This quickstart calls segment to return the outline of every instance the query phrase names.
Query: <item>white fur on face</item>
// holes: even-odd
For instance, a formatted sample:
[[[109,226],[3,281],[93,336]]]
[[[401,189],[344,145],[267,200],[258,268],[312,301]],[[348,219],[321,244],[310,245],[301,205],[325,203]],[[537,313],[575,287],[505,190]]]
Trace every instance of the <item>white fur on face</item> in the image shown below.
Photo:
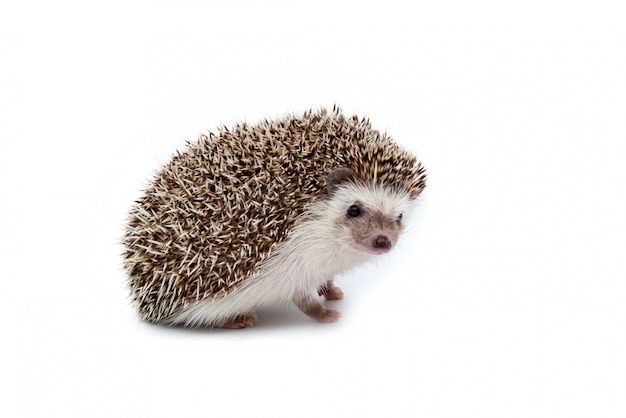
[[[405,223],[410,214],[412,203],[408,192],[401,190],[396,190],[377,185],[348,183],[339,187],[327,202],[327,216],[333,219],[337,226],[337,236],[349,247],[375,254],[380,254],[388,251],[394,246],[400,233],[403,231]],[[378,237],[383,237],[391,242],[383,249],[377,248],[375,242]],[[353,205],[358,208],[358,215],[353,217],[348,214],[348,209]]]

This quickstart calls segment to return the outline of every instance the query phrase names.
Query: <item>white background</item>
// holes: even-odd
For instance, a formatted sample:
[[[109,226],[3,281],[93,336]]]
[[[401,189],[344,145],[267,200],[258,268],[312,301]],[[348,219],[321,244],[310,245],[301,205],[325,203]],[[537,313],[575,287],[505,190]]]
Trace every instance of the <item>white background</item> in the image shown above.
[[[381,2],[209,1],[7,2],[0,5],[0,266],[2,318],[2,416],[47,417],[313,417],[626,417],[626,15],[619,1],[541,1],[516,2],[478,1]],[[187,141],[222,124],[256,120],[338,103],[346,112],[370,117],[374,125],[418,153],[429,171],[429,184],[401,246],[384,261],[350,274],[340,281],[347,298],[331,305],[344,313],[338,324],[316,324],[296,310],[262,310],[258,328],[239,331],[192,331],[159,327],[140,322],[129,303],[118,244],[129,207],[153,172]]]

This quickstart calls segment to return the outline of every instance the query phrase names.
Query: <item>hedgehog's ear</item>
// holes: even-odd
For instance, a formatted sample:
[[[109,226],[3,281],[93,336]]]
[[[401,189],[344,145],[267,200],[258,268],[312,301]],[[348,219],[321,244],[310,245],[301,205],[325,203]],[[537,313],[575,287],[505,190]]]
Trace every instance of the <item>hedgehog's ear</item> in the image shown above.
[[[328,174],[326,178],[326,185],[328,194],[332,196],[333,194],[340,184],[350,179],[354,176],[354,172],[348,168],[343,167],[335,169]]]

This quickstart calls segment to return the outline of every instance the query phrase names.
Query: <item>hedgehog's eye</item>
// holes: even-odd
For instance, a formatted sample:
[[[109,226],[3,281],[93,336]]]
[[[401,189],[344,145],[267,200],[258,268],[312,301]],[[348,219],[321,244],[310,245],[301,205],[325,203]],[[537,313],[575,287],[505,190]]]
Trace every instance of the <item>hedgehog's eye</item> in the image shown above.
[[[356,217],[360,215],[360,210],[358,206],[356,205],[351,205],[348,209],[348,211],[347,212],[350,217]]]
[[[396,221],[398,225],[401,225],[402,221],[403,215],[401,212],[398,216],[397,220]]]
[[[401,212],[398,217],[398,221],[401,221],[403,217],[403,215]]]

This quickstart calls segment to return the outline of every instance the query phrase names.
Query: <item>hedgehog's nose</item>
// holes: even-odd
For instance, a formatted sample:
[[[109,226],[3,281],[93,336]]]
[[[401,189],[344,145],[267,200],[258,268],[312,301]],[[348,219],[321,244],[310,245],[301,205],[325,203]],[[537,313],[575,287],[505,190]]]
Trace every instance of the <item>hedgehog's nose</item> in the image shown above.
[[[374,241],[373,243],[373,247],[377,249],[384,250],[390,250],[392,245],[390,240],[387,236],[383,235],[378,235]]]

